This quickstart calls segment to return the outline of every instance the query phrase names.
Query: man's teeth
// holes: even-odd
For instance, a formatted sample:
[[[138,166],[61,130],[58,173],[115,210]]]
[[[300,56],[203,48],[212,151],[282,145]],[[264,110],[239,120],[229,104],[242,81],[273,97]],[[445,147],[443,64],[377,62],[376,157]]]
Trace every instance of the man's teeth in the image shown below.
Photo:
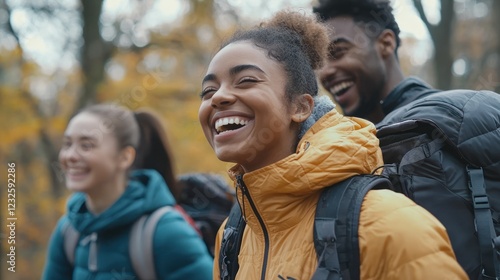
[[[226,125],[237,124],[235,125],[246,126],[244,125],[248,124],[248,120],[244,120],[237,117],[229,117],[225,118],[222,118],[216,121],[215,126],[215,128],[217,132],[221,132],[226,130],[228,129],[223,129],[222,127]]]
[[[341,83],[334,86],[330,88],[330,93],[334,95],[335,95],[341,91],[353,85],[355,83],[351,81],[347,81],[345,82],[341,82]]]

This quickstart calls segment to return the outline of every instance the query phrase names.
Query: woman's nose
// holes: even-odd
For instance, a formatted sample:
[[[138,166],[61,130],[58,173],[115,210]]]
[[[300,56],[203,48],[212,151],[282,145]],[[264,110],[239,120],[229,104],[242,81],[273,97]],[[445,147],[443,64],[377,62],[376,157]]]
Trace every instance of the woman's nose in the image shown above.
[[[79,157],[80,155],[76,145],[72,145],[61,152],[63,153],[62,156],[67,160],[72,161],[76,161]]]
[[[231,105],[235,102],[237,98],[236,97],[232,91],[226,88],[221,88],[211,97],[212,101],[211,106],[214,108]]]

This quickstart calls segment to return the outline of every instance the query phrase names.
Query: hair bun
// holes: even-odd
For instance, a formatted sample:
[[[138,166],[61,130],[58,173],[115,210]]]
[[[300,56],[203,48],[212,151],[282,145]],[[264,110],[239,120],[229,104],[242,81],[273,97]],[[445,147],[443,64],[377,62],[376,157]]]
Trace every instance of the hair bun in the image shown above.
[[[328,45],[329,39],[325,27],[318,21],[317,17],[312,14],[308,15],[303,11],[294,11],[287,9],[276,13],[269,21],[263,23],[261,26],[281,28],[285,28],[298,34],[301,39],[303,49],[309,59],[313,69],[318,69],[323,65],[324,59],[326,59]]]

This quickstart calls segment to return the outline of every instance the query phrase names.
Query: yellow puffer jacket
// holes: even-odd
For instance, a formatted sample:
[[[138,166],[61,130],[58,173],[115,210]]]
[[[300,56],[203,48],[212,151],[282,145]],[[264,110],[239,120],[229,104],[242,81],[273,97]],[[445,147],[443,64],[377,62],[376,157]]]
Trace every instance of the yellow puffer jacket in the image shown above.
[[[313,227],[316,204],[322,189],[357,174],[367,174],[383,164],[374,126],[370,123],[360,119],[344,117],[335,111],[331,111],[321,118],[302,138],[295,153],[273,164],[244,175],[240,166],[235,166],[229,171],[238,188],[237,195],[243,214],[247,221],[239,256],[239,267],[237,279],[311,279],[317,265],[317,257],[313,242]],[[361,279],[467,279],[466,274],[456,261],[445,229],[431,214],[404,196],[387,190],[373,190],[367,194],[363,203],[359,223],[360,267]],[[224,223],[217,236],[214,266],[214,279],[220,279],[218,254]]]

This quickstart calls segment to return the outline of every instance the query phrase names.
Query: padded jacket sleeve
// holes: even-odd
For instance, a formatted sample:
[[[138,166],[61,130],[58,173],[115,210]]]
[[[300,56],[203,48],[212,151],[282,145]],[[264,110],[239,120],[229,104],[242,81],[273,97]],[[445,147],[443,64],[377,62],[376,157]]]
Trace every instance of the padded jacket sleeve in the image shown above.
[[[361,262],[361,279],[468,279],[466,274],[456,260],[447,234],[443,225],[425,209],[417,205],[404,195],[385,190],[377,190],[368,192],[363,203],[360,217],[359,230],[359,239]]]
[[[212,279],[212,274],[213,260],[207,249],[205,244],[198,234],[182,217],[177,211],[170,211],[161,218],[156,229],[154,240],[155,247],[154,250],[155,266],[159,279],[166,280],[197,279],[201,280],[206,279]]]
[[[64,250],[62,232],[61,228],[66,218],[65,216],[58,221],[57,225],[52,234],[49,243],[45,266],[43,271],[42,280],[61,280],[72,279],[73,269],[66,257]]]

